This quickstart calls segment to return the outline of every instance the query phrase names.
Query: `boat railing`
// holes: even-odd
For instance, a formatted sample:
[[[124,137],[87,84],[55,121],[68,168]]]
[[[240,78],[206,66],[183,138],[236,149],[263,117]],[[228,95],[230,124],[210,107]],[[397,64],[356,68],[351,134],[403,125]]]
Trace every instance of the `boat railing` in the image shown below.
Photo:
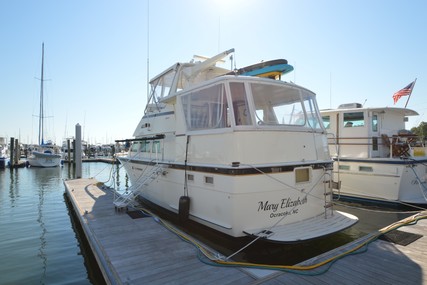
[[[418,136],[413,134],[397,134],[390,137],[386,134],[382,134],[383,145],[384,145],[390,148],[390,158],[395,157],[407,157],[426,156],[427,150],[423,143],[420,141]]]
[[[152,182],[160,175],[164,175],[165,171],[164,169],[166,166],[156,162],[152,167],[147,173],[143,172],[141,174],[136,181],[128,190],[121,194],[117,193],[118,194],[114,199],[113,203],[117,211],[125,208],[129,205],[134,203],[140,192],[142,192],[145,188],[147,186]]]

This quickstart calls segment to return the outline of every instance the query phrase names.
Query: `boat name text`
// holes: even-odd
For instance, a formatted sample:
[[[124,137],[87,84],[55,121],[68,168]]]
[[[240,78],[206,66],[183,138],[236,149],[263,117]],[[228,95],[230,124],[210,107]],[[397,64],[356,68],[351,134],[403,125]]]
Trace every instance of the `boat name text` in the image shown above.
[[[273,212],[270,214],[270,218],[285,216],[298,213],[298,206],[303,205],[307,203],[307,196],[302,197],[304,198],[299,197],[293,201],[290,197],[281,199],[282,200],[278,203],[271,203],[267,200],[268,201],[259,201],[258,204],[258,212],[262,211],[264,212],[268,211]],[[286,211],[278,213],[275,213],[280,209],[286,209],[291,207],[295,208],[290,211]]]

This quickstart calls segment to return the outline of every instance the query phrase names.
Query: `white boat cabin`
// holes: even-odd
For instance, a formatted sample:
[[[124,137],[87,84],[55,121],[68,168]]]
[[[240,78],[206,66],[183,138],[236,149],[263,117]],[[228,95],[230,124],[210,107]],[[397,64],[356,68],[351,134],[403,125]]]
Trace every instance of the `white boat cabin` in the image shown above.
[[[331,155],[335,157],[372,158],[379,158],[408,156],[425,156],[425,150],[422,144],[418,139],[416,135],[405,129],[405,123],[407,120],[407,116],[414,116],[419,114],[416,111],[404,108],[382,107],[384,108],[363,108],[361,104],[357,103],[339,105],[339,109],[333,109],[321,110],[321,113],[324,125],[328,133],[328,140]]]

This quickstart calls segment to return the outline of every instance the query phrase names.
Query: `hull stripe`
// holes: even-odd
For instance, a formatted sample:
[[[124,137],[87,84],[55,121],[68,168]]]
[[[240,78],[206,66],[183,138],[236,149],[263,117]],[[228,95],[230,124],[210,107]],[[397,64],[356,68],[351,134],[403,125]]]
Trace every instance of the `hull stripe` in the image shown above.
[[[332,169],[332,162],[324,162],[322,163],[300,164],[291,165],[275,166],[269,166],[257,167],[257,169],[251,168],[253,167],[241,168],[242,167],[236,168],[230,167],[230,168],[214,166],[205,166],[187,165],[187,171],[210,173],[220,174],[227,175],[249,175],[265,173],[271,173],[292,172],[295,168],[306,167],[310,167],[313,169]],[[158,163],[151,161],[145,161],[130,159],[123,157],[120,158],[121,161],[143,165],[154,165]],[[162,162],[157,162],[172,169],[179,169],[184,170],[186,165],[182,164],[170,163]]]

